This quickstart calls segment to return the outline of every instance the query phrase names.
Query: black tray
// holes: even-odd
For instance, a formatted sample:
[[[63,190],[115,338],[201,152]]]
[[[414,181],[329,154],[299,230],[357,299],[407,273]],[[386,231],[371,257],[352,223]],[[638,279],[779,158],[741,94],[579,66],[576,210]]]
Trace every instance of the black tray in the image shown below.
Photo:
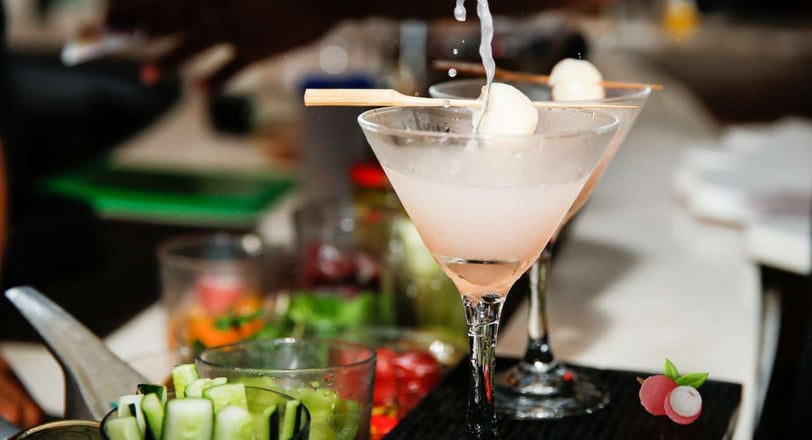
[[[639,403],[637,377],[647,377],[650,373],[587,368],[579,367],[605,385],[610,392],[611,402],[607,407],[592,415],[573,417],[555,421],[519,421],[499,418],[502,440],[523,439],[566,440],[575,439],[673,440],[682,439],[726,439],[731,437],[741,399],[742,388],[741,384],[709,380],[700,389],[703,399],[703,413],[692,425],[679,425],[664,416],[656,417],[647,413]],[[468,385],[468,363],[466,359],[453,369],[435,389],[386,436],[385,440],[414,439],[458,439],[463,431]],[[497,362],[497,370],[508,367],[517,360],[500,358]]]

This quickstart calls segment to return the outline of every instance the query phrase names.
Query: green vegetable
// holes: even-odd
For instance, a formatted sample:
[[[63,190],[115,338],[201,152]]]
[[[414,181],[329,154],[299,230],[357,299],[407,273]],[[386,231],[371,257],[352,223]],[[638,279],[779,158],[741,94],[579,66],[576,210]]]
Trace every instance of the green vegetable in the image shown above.
[[[233,405],[227,405],[216,413],[213,440],[255,440],[254,433],[252,427],[252,417],[246,408]]]
[[[360,405],[356,402],[344,399],[343,404],[337,413],[336,422],[337,427],[336,432],[336,438],[339,440],[351,440],[355,438],[360,424],[361,411],[360,410]]]
[[[279,413],[277,405],[269,405],[260,413],[256,413],[252,414],[254,431],[257,440],[275,440],[279,439]]]
[[[142,384],[137,386],[138,394],[121,396],[114,414],[108,416],[104,424],[105,434],[111,440],[212,440],[289,440],[299,433],[305,414],[305,406],[299,401],[288,399],[260,388],[248,387],[239,382],[228,382],[225,377],[199,379],[194,365],[182,364],[173,368],[173,380],[185,387],[186,397],[166,400],[167,390],[164,385]],[[257,385],[266,386],[274,382],[265,378],[258,378]],[[199,392],[202,397],[191,397]]]
[[[141,394],[145,395],[152,394],[156,394],[159,400],[163,404],[165,404],[168,397],[167,388],[165,385],[153,384],[137,384],[137,394]]]
[[[135,417],[131,416],[125,416],[123,417],[116,417],[107,421],[105,425],[106,427],[106,435],[112,440],[142,440],[143,438]]]
[[[146,428],[146,423],[141,407],[141,400],[144,395],[136,394],[131,395],[125,395],[120,397],[117,403],[117,413],[118,417],[131,416],[135,417],[139,428],[140,432],[145,432]]]
[[[234,380],[249,386],[277,390],[293,397],[304,405],[311,415],[310,438],[314,440],[353,440],[357,434],[361,417],[361,409],[359,403],[341,398],[332,390],[328,388],[320,388],[318,383],[308,386],[291,389],[283,389],[272,377],[242,377]],[[289,411],[284,413],[283,427],[288,423]],[[300,425],[297,417],[296,427]],[[280,439],[286,439],[283,435]]]
[[[213,404],[211,400],[200,398],[183,398],[169,400],[166,405],[163,432],[164,439],[181,440],[194,440],[211,439],[213,431]]]
[[[393,322],[391,298],[383,294],[364,291],[349,295],[340,292],[318,291],[298,291],[293,293],[291,301],[285,313],[277,319],[267,322],[257,331],[250,336],[254,339],[271,339],[288,336],[303,337],[333,338],[348,329],[375,324],[389,324]],[[237,317],[231,312],[218,317],[213,324],[215,328],[223,331],[236,330],[257,320],[261,315],[259,311]],[[207,347],[201,340],[191,340],[190,343],[194,353],[198,353]]]
[[[281,440],[290,440],[297,432],[298,434],[300,424],[296,422],[301,419],[301,403],[297,400],[291,400],[286,402],[285,409],[285,415],[280,429],[279,438]]]
[[[375,323],[378,316],[376,300],[376,295],[370,292],[360,292],[351,296],[347,296],[336,293],[295,292],[291,300],[286,316],[293,324],[296,333],[311,335],[315,337],[334,337],[340,332],[346,329]]]
[[[185,397],[203,397],[204,390],[213,386],[222,385],[227,383],[227,378],[223,377],[208,379],[210,378],[201,378],[193,381],[186,386],[185,393]]]
[[[237,406],[248,411],[248,405],[244,384],[239,383],[226,384],[213,386],[203,389],[203,396],[213,402],[215,413],[227,406]]]
[[[175,366],[172,371],[172,378],[176,397],[181,398],[185,397],[185,389],[188,384],[200,378],[195,364],[189,364],[180,364]]]
[[[300,400],[310,410],[311,418],[310,436],[314,439],[334,440],[353,439],[357,428],[357,419],[354,427],[352,427],[352,420],[347,420],[347,402],[339,398],[335,392],[326,388],[300,388],[293,390],[288,390],[289,394]],[[347,435],[352,430],[352,436]]]
[[[211,379],[207,378],[199,378],[187,384],[184,390],[184,397],[188,397],[199,398],[203,397],[203,390],[206,386],[210,384]]]
[[[141,401],[141,408],[145,417],[147,426],[154,439],[159,440],[162,438],[162,430],[164,419],[164,402],[161,402],[157,393],[148,393],[150,394],[145,394]]]

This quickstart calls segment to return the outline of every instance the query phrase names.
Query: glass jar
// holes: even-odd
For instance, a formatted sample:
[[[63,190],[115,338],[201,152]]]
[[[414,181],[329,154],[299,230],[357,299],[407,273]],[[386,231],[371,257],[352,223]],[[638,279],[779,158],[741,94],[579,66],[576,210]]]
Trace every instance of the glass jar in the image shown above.
[[[392,228],[392,223],[395,219],[405,217],[405,213],[402,206],[381,166],[375,161],[363,161],[353,165],[350,171],[352,199],[359,220],[363,226],[356,233],[358,242],[366,249],[377,257],[384,257],[388,251]]]

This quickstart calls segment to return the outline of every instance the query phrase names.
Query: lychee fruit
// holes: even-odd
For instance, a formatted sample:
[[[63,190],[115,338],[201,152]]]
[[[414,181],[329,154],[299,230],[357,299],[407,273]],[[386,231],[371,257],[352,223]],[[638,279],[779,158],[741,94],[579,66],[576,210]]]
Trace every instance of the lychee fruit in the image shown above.
[[[676,423],[684,425],[692,423],[701,415],[702,409],[702,398],[698,390],[693,387],[683,385],[675,388],[669,392],[664,401],[665,414]]]
[[[650,414],[657,416],[666,415],[665,404],[666,396],[678,387],[676,382],[668,376],[662,375],[654,375],[648,377],[642,382],[639,393],[639,397],[642,405]]]

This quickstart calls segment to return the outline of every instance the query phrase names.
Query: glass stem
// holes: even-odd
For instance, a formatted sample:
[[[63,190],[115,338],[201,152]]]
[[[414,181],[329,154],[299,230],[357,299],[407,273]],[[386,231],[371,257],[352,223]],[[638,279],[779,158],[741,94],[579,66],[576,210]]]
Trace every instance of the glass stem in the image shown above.
[[[478,299],[467,295],[463,296],[467,322],[469,327],[468,331],[470,348],[470,378],[468,407],[466,415],[466,440],[491,440],[499,438],[493,398],[493,384],[495,361],[495,349],[500,317],[505,297],[495,294],[488,294]]]
[[[549,371],[558,365],[550,345],[548,328],[547,309],[547,294],[548,278],[555,241],[551,240],[541,253],[539,257],[533,264],[529,272],[529,297],[528,342],[524,357],[524,362],[533,366],[543,372]]]

